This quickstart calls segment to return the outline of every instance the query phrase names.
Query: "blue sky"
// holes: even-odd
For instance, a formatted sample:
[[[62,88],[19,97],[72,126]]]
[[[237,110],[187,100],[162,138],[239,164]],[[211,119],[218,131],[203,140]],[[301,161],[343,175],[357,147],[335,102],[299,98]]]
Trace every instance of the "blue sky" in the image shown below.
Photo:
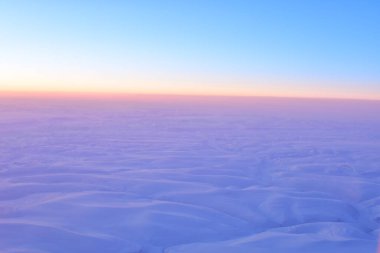
[[[380,97],[380,1],[331,0],[327,1],[276,0],[248,1],[236,0],[222,1],[143,1],[94,1],[2,0],[0,4],[0,90],[66,90],[175,93],[207,93],[312,96],[355,97]]]

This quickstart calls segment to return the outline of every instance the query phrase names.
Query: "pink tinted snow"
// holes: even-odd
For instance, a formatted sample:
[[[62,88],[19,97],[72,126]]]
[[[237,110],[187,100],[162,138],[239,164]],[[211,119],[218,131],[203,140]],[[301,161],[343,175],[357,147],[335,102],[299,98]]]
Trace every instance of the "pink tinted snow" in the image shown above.
[[[163,252],[167,253],[192,252],[350,252],[376,252],[380,220],[380,119],[379,115],[380,103],[376,101],[303,99],[162,96],[73,97],[1,96],[0,104],[0,252],[72,252]]]

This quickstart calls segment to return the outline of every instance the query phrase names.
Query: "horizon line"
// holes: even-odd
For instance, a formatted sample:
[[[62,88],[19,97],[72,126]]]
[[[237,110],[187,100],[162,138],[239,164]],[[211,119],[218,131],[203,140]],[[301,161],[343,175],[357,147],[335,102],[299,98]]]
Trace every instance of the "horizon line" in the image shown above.
[[[66,98],[75,97],[102,98],[119,97],[119,98],[131,96],[135,96],[162,97],[192,97],[233,98],[256,98],[289,99],[300,99],[323,100],[338,100],[369,101],[380,102],[380,98],[347,97],[323,96],[317,96],[277,95],[264,95],[256,94],[258,95],[248,94],[247,95],[241,94],[224,94],[188,93],[172,93],[138,92],[112,92],[90,91],[33,91],[29,90],[21,91],[0,90],[0,97],[8,96],[25,97],[59,97]]]

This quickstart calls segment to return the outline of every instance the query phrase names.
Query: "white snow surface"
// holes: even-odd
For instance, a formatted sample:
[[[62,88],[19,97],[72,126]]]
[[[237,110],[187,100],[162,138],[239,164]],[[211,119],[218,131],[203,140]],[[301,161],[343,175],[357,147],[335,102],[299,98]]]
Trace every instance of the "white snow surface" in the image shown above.
[[[380,226],[380,102],[374,101],[255,98],[168,97],[135,96],[120,98],[40,98],[2,96],[0,100],[0,252],[7,253],[246,253],[292,252],[327,253],[337,252],[354,253],[376,252]]]

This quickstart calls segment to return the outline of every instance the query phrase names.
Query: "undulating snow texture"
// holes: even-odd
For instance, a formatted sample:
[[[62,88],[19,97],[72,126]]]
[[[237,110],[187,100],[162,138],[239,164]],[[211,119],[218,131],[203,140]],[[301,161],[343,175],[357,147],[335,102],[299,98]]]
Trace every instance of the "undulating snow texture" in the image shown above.
[[[255,253],[291,252],[326,253],[338,252],[351,253],[376,252],[380,225],[380,102],[294,99],[169,97],[83,98],[30,98],[2,97],[0,101],[0,252],[5,253]]]

